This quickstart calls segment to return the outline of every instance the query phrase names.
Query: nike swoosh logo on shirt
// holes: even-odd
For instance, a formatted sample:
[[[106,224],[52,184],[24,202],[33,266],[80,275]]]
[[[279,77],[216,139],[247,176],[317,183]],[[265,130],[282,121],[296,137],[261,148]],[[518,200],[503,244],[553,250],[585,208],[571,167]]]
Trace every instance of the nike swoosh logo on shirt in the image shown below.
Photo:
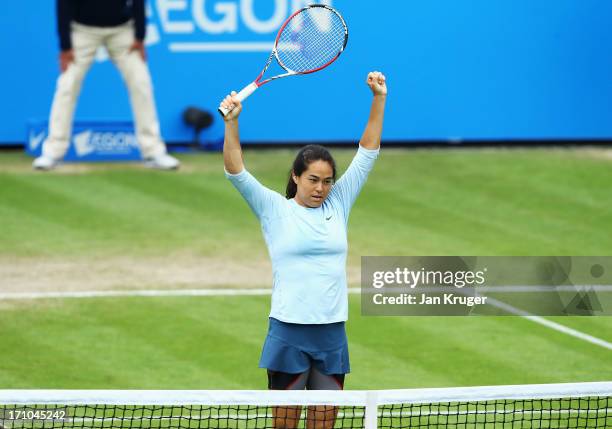
[[[327,221],[331,219],[333,217],[331,216],[330,216],[326,218]]]

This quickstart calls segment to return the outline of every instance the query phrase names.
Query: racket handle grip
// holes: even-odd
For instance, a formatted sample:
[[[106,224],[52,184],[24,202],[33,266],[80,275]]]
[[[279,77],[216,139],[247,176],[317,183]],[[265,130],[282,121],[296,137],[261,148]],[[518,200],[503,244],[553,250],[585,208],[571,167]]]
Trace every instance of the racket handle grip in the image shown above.
[[[248,85],[244,88],[236,95],[238,99],[242,102],[254,92],[258,89],[257,83],[253,82],[252,83]],[[222,107],[219,107],[218,110],[220,114],[224,117],[233,109],[226,109]]]

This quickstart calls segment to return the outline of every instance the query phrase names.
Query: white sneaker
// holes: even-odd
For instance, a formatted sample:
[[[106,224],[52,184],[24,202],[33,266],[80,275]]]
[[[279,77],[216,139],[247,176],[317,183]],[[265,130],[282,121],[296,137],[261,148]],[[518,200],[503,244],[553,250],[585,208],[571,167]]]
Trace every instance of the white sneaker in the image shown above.
[[[46,171],[54,169],[59,163],[59,161],[55,159],[48,156],[43,155],[33,160],[32,167],[37,170],[42,170]]]
[[[166,170],[171,170],[178,169],[181,163],[175,158],[167,154],[162,154],[153,157],[145,158],[144,161],[146,167],[155,169]]]

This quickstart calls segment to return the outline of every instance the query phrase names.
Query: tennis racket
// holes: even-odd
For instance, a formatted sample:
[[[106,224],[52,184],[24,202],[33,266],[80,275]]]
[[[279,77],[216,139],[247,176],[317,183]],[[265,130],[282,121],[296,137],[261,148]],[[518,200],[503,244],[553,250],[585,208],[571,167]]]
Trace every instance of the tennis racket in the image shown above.
[[[256,79],[237,94],[238,100],[243,101],[260,87],[265,84],[274,80],[289,76],[313,73],[322,70],[333,63],[345,49],[348,39],[348,29],[343,17],[334,9],[324,4],[313,4],[299,10],[290,16],[281,27],[276,38],[272,51],[265,66]],[[274,59],[285,72],[263,80],[261,79]],[[231,110],[220,106],[218,110],[225,117]]]

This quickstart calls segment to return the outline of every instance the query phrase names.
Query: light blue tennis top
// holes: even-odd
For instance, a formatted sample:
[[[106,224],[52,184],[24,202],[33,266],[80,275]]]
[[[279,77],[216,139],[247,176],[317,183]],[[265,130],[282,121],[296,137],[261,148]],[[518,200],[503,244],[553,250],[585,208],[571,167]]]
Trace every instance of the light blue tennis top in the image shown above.
[[[262,185],[246,169],[235,175],[225,172],[228,178],[244,198],[260,221],[272,263],[273,273],[273,287],[270,317],[287,323],[308,324],[324,324],[346,321],[348,317],[348,305],[346,271],[347,241],[347,226],[350,210],[378,156],[379,150],[369,150],[360,146],[348,169],[334,185],[323,204],[317,208],[302,207],[293,199],[288,199]]]

